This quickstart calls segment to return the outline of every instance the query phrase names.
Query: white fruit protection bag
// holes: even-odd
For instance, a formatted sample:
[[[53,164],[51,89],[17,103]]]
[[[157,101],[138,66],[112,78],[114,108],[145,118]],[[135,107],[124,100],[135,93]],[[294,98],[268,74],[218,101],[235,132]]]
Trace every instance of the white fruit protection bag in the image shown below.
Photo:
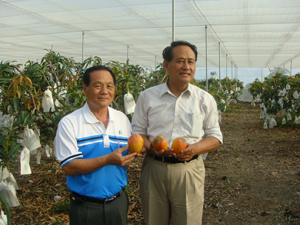
[[[5,181],[1,181],[0,184],[0,195],[4,197],[5,198],[7,202],[10,207],[15,207],[20,205],[18,200],[16,196],[16,192],[15,188],[12,184],[8,183]]]
[[[52,113],[55,109],[53,100],[52,96],[52,92],[48,89],[44,92],[44,98],[43,96],[42,103],[43,111],[45,112],[49,112],[51,109]]]
[[[20,165],[21,169],[20,174],[23,175],[27,175],[31,174],[30,161],[30,150],[25,147],[24,147],[22,151],[21,150],[20,159]]]
[[[18,187],[17,183],[12,173],[10,173],[7,169],[7,167],[6,167],[1,170],[3,171],[0,171],[0,181],[6,181],[8,183],[12,184],[15,188],[17,191]]]
[[[0,128],[3,127],[12,127],[14,119],[14,116],[10,116],[9,114],[7,115],[3,115],[3,112],[0,112]]]
[[[39,136],[40,134],[38,129],[37,128],[33,130],[28,128],[28,125],[25,130],[25,142],[26,148],[27,148],[31,151],[33,151],[40,147],[41,147]]]
[[[3,211],[4,210],[1,210],[0,223],[0,225],[7,225],[7,217]]]
[[[41,158],[41,152],[38,151],[37,153],[37,157],[36,157],[37,159],[36,163],[39,164],[40,164]]]
[[[18,189],[18,186],[16,181],[13,175],[8,171],[6,167],[1,170],[0,171],[0,195],[4,197],[10,207],[15,207],[20,205],[16,195],[16,189]],[[1,225],[1,216],[0,218],[0,225]]]
[[[52,151],[52,149],[48,146],[50,145],[45,145],[45,152],[47,157],[50,158]]]
[[[128,92],[128,93],[124,95],[124,102],[125,110],[125,114],[130,114],[134,112],[135,108],[135,101],[132,95]]]

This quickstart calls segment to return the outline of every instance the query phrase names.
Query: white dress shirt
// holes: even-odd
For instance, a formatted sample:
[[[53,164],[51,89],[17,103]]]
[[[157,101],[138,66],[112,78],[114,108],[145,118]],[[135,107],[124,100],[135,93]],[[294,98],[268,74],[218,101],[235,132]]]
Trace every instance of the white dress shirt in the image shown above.
[[[169,89],[166,83],[149,88],[139,95],[132,121],[132,129],[135,134],[142,134],[148,137],[151,142],[155,136],[159,135],[163,136],[168,142],[168,147],[170,148],[174,139],[178,137],[184,137],[189,144],[193,144],[202,140],[206,137],[211,136],[217,138],[222,143],[223,139],[219,124],[217,106],[216,102],[212,95],[201,89],[193,85],[189,84],[186,90],[177,98]]]

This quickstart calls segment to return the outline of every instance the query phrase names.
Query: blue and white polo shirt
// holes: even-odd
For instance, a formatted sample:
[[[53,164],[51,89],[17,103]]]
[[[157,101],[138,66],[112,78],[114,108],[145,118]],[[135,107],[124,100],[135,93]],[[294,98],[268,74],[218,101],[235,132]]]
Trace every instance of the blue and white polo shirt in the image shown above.
[[[131,130],[132,130],[130,122],[125,114],[112,108],[108,107],[109,113],[109,120],[107,130],[100,121],[99,122],[90,110],[87,102],[83,107],[62,118],[58,125],[55,140],[55,144],[56,156],[62,167],[68,163],[75,159],[89,159],[109,154],[118,148],[126,146]],[[86,174],[67,176],[67,185],[69,189],[81,195],[98,198],[104,198],[109,197],[117,193],[127,185],[127,179],[128,181],[126,166],[122,167],[112,165],[108,165]],[[122,153],[124,155],[128,154],[128,150]]]

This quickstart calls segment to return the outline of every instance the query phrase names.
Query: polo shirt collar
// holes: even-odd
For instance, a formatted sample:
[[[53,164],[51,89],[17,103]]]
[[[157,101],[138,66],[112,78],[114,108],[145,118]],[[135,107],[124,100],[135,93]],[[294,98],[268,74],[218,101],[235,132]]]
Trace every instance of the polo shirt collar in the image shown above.
[[[87,122],[88,123],[98,123],[99,121],[94,115],[91,111],[87,103],[87,101],[83,107],[83,115]],[[109,107],[108,108],[109,116],[108,120],[110,121],[114,121],[116,118],[116,116],[113,109]]]
[[[160,97],[164,94],[167,93],[172,93],[169,88],[167,84],[168,80],[162,85],[162,89],[161,87],[159,98]],[[191,84],[189,83],[186,89],[183,93],[187,92],[188,93],[191,95],[192,93]]]

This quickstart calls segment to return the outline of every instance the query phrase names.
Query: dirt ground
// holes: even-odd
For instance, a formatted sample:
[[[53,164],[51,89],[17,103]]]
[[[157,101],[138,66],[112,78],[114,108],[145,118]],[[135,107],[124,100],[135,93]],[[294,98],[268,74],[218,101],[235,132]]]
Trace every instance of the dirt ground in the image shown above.
[[[221,128],[224,136],[224,144],[209,153],[205,163],[206,172],[205,189],[205,201],[203,219],[203,225],[224,224],[228,225],[255,224],[293,225],[300,224],[300,126],[286,127],[276,127],[272,129],[263,130],[263,123],[259,117],[260,109],[258,103],[255,107],[247,103],[238,103],[229,106],[226,112],[222,114]],[[36,164],[32,158],[31,167],[33,174],[25,176],[19,175],[18,165],[15,166],[15,171],[12,170],[19,187],[17,194],[21,206],[11,208],[12,224],[16,225],[25,224],[68,224],[68,199],[69,192],[66,186],[65,177],[54,156],[49,159],[43,156],[41,164]],[[128,225],[138,225],[143,223],[142,209],[139,194],[139,178],[142,159],[135,159],[128,169],[129,180],[127,189],[129,193],[130,205],[128,216]],[[60,200],[54,202],[54,196],[61,196]]]

